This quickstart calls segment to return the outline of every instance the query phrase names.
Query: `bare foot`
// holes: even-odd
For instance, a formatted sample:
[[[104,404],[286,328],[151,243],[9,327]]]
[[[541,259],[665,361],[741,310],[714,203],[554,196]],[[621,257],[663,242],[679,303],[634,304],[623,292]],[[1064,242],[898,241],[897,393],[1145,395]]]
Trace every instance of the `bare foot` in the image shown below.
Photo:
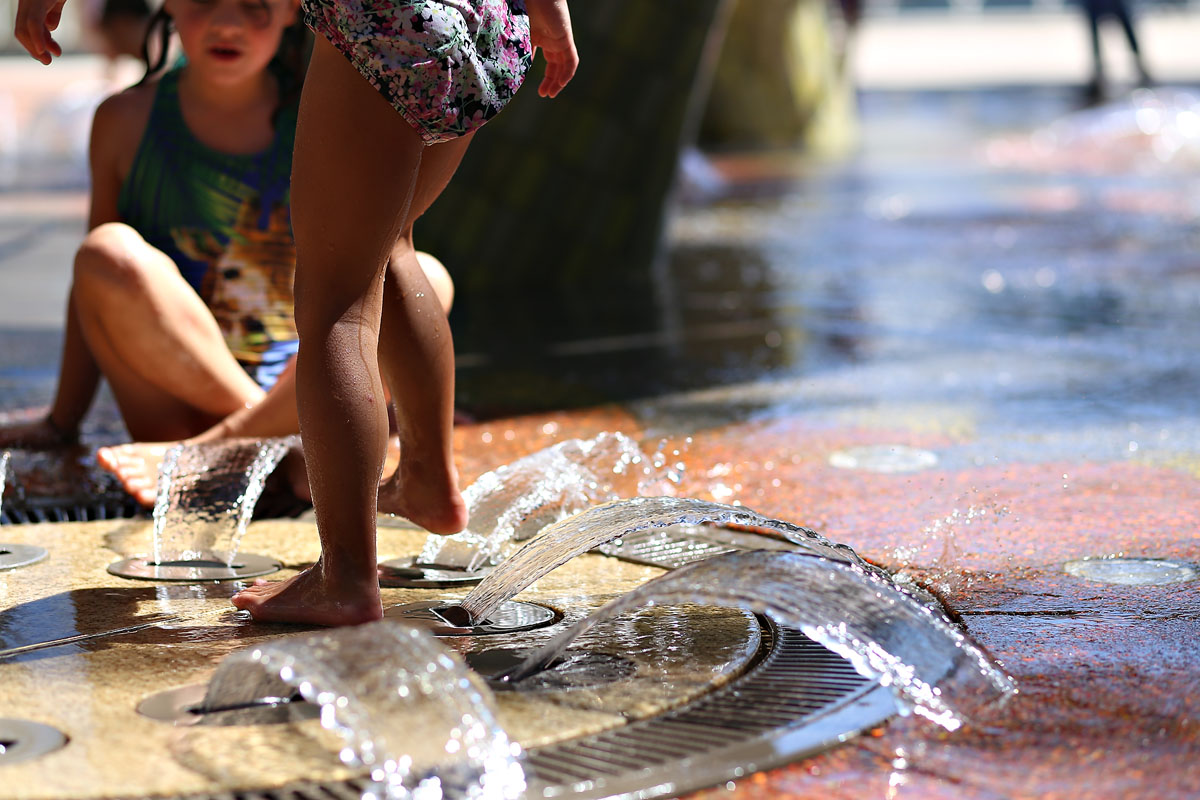
[[[18,447],[32,449],[47,449],[75,443],[78,439],[77,433],[61,430],[51,422],[47,414],[36,418],[0,424],[0,448],[9,448]]]
[[[365,583],[343,579],[333,580],[326,577],[319,563],[287,580],[271,582],[258,578],[253,585],[232,596],[232,602],[235,607],[248,611],[256,621],[295,623],[328,626],[355,625],[381,619],[383,614],[377,575]]]
[[[159,467],[167,451],[177,442],[143,443],[134,442],[116,446],[98,448],[97,459],[101,467],[114,474],[124,489],[144,507],[153,507],[155,502]]]
[[[446,475],[436,474],[437,470],[424,470],[401,461],[400,465],[391,477],[381,484],[378,495],[378,508],[381,513],[394,513],[433,533],[449,535],[461,531],[469,521],[466,505],[457,486],[457,473],[452,467]]]
[[[120,445],[100,448],[97,452],[97,460],[101,467],[114,474],[124,489],[145,507],[152,508],[155,504],[159,468],[168,450],[180,442],[134,442]],[[298,448],[293,448],[284,458],[281,466],[292,492],[300,499],[311,502],[311,498],[303,452]],[[383,474],[392,475],[399,463],[399,441],[397,437],[390,437]]]

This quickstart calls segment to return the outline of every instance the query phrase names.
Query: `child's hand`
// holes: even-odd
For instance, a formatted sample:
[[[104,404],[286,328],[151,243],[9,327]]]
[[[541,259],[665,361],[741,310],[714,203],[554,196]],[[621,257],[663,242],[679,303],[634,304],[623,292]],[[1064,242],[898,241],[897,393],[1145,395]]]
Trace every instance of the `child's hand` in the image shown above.
[[[66,0],[19,0],[14,29],[14,33],[17,39],[33,57],[44,64],[49,64],[52,58],[62,54],[61,46],[55,41],[51,34],[58,27]]]
[[[567,0],[526,0],[526,8],[530,19],[531,39],[533,46],[542,50],[547,66],[541,83],[538,88],[539,96],[553,98],[565,87],[575,74],[579,61],[573,37]]]

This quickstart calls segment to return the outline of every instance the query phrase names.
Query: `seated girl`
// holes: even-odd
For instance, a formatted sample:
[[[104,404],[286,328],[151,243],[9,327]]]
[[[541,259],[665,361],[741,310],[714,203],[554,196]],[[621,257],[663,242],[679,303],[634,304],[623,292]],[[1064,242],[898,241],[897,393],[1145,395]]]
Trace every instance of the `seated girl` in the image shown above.
[[[100,449],[98,459],[142,505],[153,505],[158,465],[168,447],[180,441],[197,443],[232,437],[271,437],[298,433],[293,364],[297,348],[292,291],[295,258],[289,211],[289,184],[298,99],[308,48],[308,34],[298,19],[299,0],[167,0],[150,24],[146,39],[158,56],[138,84],[105,100],[95,111],[90,147],[91,193],[87,234],[76,255],[67,308],[59,380],[52,405],[42,418],[0,428],[0,447],[51,447],[75,440],[102,377],[108,381],[132,443]],[[454,287],[439,261],[421,253],[422,266],[444,310],[450,305]],[[185,58],[165,69],[173,33]],[[304,495],[302,464],[293,471],[293,489]]]

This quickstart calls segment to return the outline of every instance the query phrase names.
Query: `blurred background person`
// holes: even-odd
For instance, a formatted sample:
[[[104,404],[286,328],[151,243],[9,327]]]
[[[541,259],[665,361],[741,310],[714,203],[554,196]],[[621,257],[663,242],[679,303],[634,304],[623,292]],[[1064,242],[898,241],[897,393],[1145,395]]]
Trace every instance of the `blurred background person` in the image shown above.
[[[87,47],[105,58],[107,77],[112,78],[115,72],[116,62],[123,57],[142,58],[148,27],[154,11],[146,0],[89,0],[82,9],[84,42]]]
[[[1104,99],[1107,91],[1107,83],[1101,44],[1100,25],[1104,18],[1110,17],[1120,24],[1133,59],[1140,86],[1149,86],[1152,81],[1143,59],[1128,0],[1079,0],[1088,24],[1092,51],[1092,76],[1085,88],[1087,99],[1094,102]]]

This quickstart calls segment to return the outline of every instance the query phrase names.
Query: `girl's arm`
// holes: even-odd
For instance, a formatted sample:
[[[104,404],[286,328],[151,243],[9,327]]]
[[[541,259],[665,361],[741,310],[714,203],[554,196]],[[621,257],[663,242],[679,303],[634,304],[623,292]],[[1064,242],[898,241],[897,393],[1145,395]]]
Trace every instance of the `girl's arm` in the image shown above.
[[[53,39],[52,33],[59,25],[65,0],[19,0],[14,29],[15,36],[33,57],[45,64],[49,64],[52,58],[62,54],[61,46]]]
[[[546,71],[538,88],[539,96],[554,98],[572,78],[578,66],[579,60],[574,41],[567,0],[527,0],[526,6],[530,21],[531,42],[535,48],[540,48],[547,63]]]
[[[125,141],[130,134],[128,129],[130,112],[128,98],[119,95],[106,100],[98,107],[94,117],[89,147],[91,186],[88,226],[89,232],[102,224],[119,221],[118,198],[122,180],[119,170],[121,155],[129,148]],[[47,419],[56,430],[72,437],[77,436],[79,428],[95,397],[101,373],[83,337],[72,292],[68,299],[63,349],[56,396]]]

